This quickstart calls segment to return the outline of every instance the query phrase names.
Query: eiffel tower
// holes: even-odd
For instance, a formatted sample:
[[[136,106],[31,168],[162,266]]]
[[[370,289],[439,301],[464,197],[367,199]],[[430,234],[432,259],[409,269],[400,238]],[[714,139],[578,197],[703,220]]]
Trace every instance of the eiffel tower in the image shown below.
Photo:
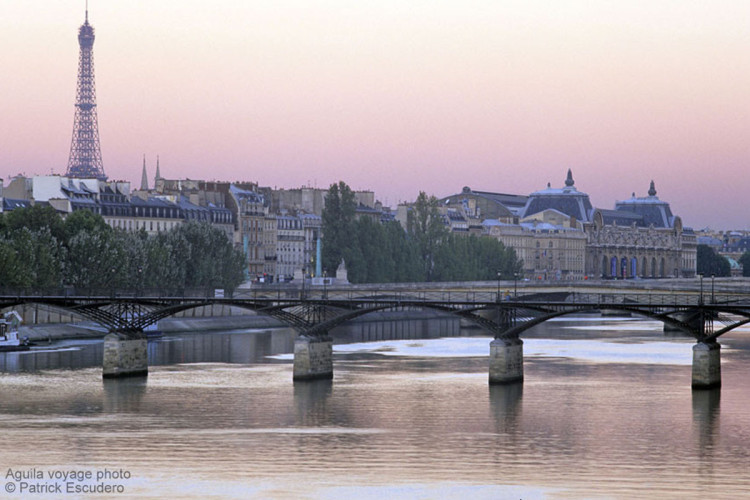
[[[86,5],[85,23],[79,28],[78,37],[80,49],[74,123],[70,152],[66,176],[76,178],[95,178],[106,181],[107,177],[104,172],[99,139],[94,72],[93,50],[94,38],[94,28],[88,22],[88,10]]]

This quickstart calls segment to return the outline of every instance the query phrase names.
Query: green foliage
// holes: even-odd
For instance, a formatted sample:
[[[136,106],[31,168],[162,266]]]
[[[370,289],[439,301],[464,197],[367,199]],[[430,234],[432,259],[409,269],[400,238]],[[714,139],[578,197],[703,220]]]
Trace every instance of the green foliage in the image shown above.
[[[744,267],[743,268],[742,272],[744,277],[750,276],[750,252],[745,251],[743,254],[738,260],[739,264],[740,264]]]
[[[127,281],[126,253],[123,248],[110,232],[94,231],[80,231],[70,238],[68,245],[68,256],[66,270],[64,277],[66,284],[79,288],[103,289],[122,288]]]
[[[408,218],[408,227],[406,232],[398,222],[379,223],[366,216],[354,221],[353,194],[351,203],[344,212],[341,207],[342,193],[351,192],[345,183],[331,185],[323,214],[323,263],[330,271],[343,257],[346,262],[349,280],[354,283],[412,282],[426,281],[495,280],[499,271],[503,279],[512,279],[515,273],[521,273],[521,264],[513,250],[494,239],[474,236],[463,237],[450,234],[440,216],[436,199],[421,192]]]
[[[188,287],[201,287],[233,289],[243,281],[244,257],[242,253],[234,249],[223,232],[207,223],[189,222],[176,228],[168,234],[168,243],[173,252],[173,256],[179,256],[179,260],[184,263],[184,272],[179,273],[184,279],[184,285]]]
[[[521,272],[521,265],[517,258],[514,249],[505,247],[501,242],[491,238],[472,236],[461,236],[450,234],[438,248],[436,253],[434,279],[440,281],[480,280],[484,281],[498,279],[498,272],[500,279],[513,279],[514,275]]]
[[[236,249],[223,232],[207,223],[192,222],[179,226],[172,231],[149,237],[145,231],[130,233],[111,229],[101,216],[88,211],[78,211],[69,215],[64,222],[50,207],[34,207],[6,213],[0,219],[0,282],[5,287],[36,289],[72,286],[82,289],[160,288],[174,291],[190,287],[223,288],[230,292],[243,281],[244,255]]]
[[[341,181],[337,184],[331,184],[325,199],[324,208],[322,212],[322,246],[321,251],[322,267],[330,272],[335,272],[342,260],[346,261],[347,268],[359,266],[358,262],[349,262],[346,257],[357,259],[356,253],[348,255],[354,247],[352,239],[354,229],[356,212],[356,200],[353,192],[345,182]]]
[[[709,276],[713,275],[717,277],[723,277],[730,276],[731,272],[730,264],[727,259],[719,255],[710,247],[706,245],[699,244],[697,247],[697,274],[702,274],[705,276]]]
[[[106,223],[100,215],[94,213],[89,210],[79,210],[68,215],[64,221],[64,233],[67,241],[82,231],[89,232],[101,232],[108,233],[114,231]]]
[[[438,200],[433,196],[428,197],[424,192],[420,192],[414,206],[407,216],[407,232],[415,239],[422,263],[424,275],[428,281],[432,281],[435,268],[436,251],[448,234],[448,230],[443,222],[438,210]]]
[[[46,205],[34,205],[30,207],[17,209],[3,214],[3,218],[4,222],[3,226],[5,233],[9,235],[16,231],[24,229],[32,231],[48,230],[53,237],[60,241],[64,241],[65,238],[63,220],[53,207]]]

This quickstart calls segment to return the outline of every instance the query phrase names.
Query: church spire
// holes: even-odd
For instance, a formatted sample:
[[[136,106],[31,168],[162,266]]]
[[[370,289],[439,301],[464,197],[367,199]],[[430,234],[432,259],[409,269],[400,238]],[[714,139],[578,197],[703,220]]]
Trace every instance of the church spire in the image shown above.
[[[569,168],[567,173],[567,177],[565,183],[566,187],[570,187],[574,186],[574,181],[572,176],[572,172],[570,168]]]
[[[648,193],[648,195],[651,197],[655,197],[657,193],[657,192],[655,189],[655,185],[653,180],[651,180],[650,187]]]
[[[146,158],[144,153],[143,158],[143,163],[142,176],[140,189],[146,191],[148,190],[148,184],[146,166]]]

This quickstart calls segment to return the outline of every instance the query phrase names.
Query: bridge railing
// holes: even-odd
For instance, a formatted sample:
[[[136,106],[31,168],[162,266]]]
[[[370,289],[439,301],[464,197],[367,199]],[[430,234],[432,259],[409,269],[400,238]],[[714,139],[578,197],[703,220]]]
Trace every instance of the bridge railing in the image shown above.
[[[352,301],[375,300],[394,300],[478,304],[488,304],[502,302],[544,304],[553,303],[620,304],[633,304],[685,306],[705,304],[750,304],[750,294],[734,293],[701,293],[697,291],[683,291],[668,293],[657,291],[650,293],[631,293],[614,290],[610,293],[564,292],[536,292],[482,289],[470,290],[411,290],[340,288],[303,288],[289,284],[271,287],[260,287],[236,290],[231,294],[219,294],[216,289],[203,287],[199,288],[168,289],[154,288],[97,289],[68,287],[37,290],[17,288],[0,288],[0,297],[67,297],[128,298],[139,299],[156,298],[228,300],[287,300],[298,301],[302,298],[314,300],[348,300]]]

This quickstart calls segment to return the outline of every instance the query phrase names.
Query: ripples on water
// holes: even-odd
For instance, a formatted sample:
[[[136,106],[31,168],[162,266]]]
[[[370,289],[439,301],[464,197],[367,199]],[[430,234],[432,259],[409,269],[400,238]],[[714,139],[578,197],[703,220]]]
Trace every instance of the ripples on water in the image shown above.
[[[746,471],[750,462],[750,397],[746,388],[750,347],[745,330],[723,340],[723,390],[694,392],[690,388],[691,340],[664,337],[658,324],[636,320],[606,321],[581,318],[575,321],[557,321],[531,331],[525,341],[525,383],[520,385],[490,387],[487,382],[488,338],[469,337],[335,345],[335,380],[292,384],[290,359],[265,357],[288,353],[292,337],[268,333],[192,336],[151,345],[152,366],[148,379],[102,381],[100,367],[57,369],[45,360],[43,370],[8,372],[0,376],[0,426],[3,430],[0,466],[38,469],[122,467],[132,472],[124,497],[377,499],[386,498],[736,498],[750,494]]]

